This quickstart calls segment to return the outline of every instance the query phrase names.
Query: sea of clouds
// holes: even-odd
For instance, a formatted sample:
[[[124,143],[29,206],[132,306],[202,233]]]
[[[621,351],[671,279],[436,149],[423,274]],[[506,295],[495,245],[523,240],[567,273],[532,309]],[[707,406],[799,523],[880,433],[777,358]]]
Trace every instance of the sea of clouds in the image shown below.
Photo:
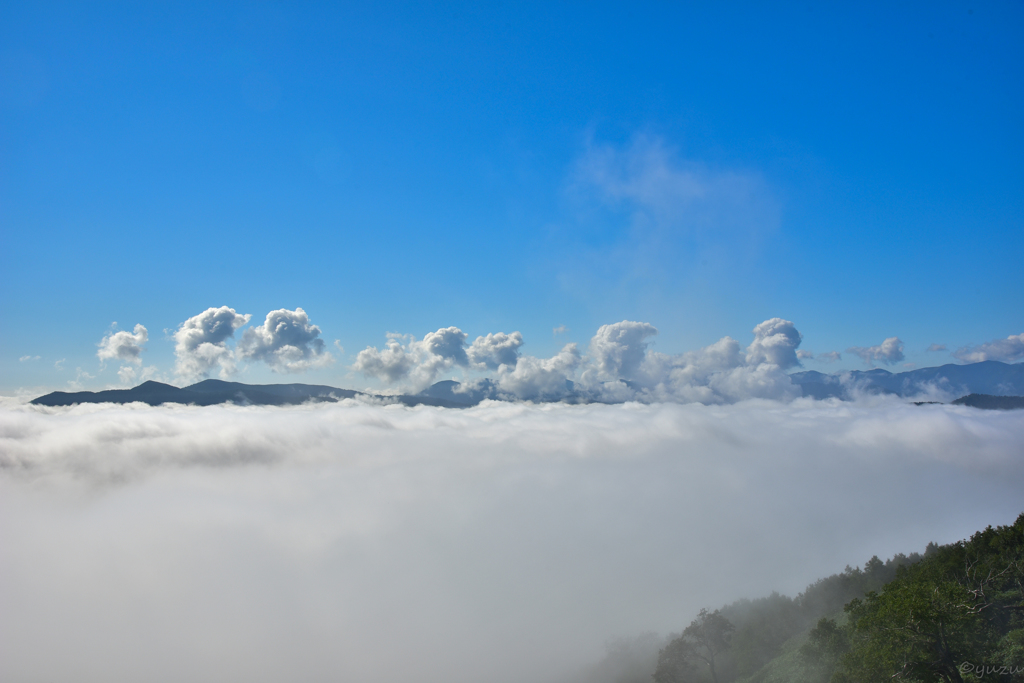
[[[793,595],[814,580],[872,557],[922,550],[928,541],[951,542],[989,524],[1009,524],[1024,508],[1024,411],[985,411],[949,405],[915,406],[890,397],[848,402],[748,400],[729,405],[652,403],[574,405],[489,402],[464,410],[343,403],[291,407],[87,405],[56,409],[7,403],[0,415],[0,681],[419,681],[425,683],[565,681],[599,658],[609,638],[682,629],[700,608],[778,591]]]

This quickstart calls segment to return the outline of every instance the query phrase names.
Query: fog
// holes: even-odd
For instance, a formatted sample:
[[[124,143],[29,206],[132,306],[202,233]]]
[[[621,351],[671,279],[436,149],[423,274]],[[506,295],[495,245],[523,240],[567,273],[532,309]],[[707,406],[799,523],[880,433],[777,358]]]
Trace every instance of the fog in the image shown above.
[[[428,683],[562,681],[601,657],[608,639],[681,630],[700,608],[779,591],[793,595],[815,579],[878,556],[922,550],[928,541],[951,542],[989,524],[1009,524],[1024,508],[1024,411],[991,412],[946,405],[916,406],[878,397],[850,403],[746,401],[726,406],[663,404],[588,405],[493,403],[462,410],[341,403],[288,408],[83,405],[63,410],[6,404],[0,411],[0,675],[3,681],[405,681]]]

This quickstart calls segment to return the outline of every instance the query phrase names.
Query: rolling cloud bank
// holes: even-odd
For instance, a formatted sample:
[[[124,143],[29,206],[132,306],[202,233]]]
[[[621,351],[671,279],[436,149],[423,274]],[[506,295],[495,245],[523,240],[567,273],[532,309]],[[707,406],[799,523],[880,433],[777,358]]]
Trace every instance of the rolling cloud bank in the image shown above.
[[[458,373],[462,382],[442,389],[437,398],[474,403],[482,399],[619,403],[628,401],[727,404],[750,399],[792,400],[803,395],[849,398],[878,385],[884,374],[795,372],[810,360],[828,364],[843,359],[838,350],[818,353],[799,348],[804,337],[791,321],[776,317],[757,324],[746,347],[729,335],[701,349],[670,355],[651,348],[659,330],[648,322],[624,321],[600,326],[585,348],[570,342],[551,358],[523,354],[524,338],[520,331],[486,333],[471,341],[468,334],[456,326],[443,327],[418,339],[410,334],[388,333],[383,347],[369,346],[356,354],[348,370],[378,383],[384,393],[416,394],[429,390],[440,375]],[[172,334],[175,345],[175,378],[182,384],[216,375],[225,380],[234,378],[248,364],[263,363],[276,373],[293,374],[329,367],[336,362],[304,308],[269,311],[262,324],[246,328],[253,316],[223,306],[206,310],[182,322]],[[101,363],[119,360],[121,385],[152,379],[169,382],[154,366],[144,366],[142,358],[149,335],[146,327],[138,323],[132,332],[110,330],[98,344],[97,356]],[[960,349],[951,354],[962,363],[997,362],[1013,363],[1024,358],[1024,334]],[[969,392],[969,383],[906,376],[896,394],[948,401]],[[891,366],[905,360],[904,343],[894,335],[873,346],[847,348],[846,353],[859,357],[873,371],[876,363]],[[989,382],[983,391],[1005,394],[1020,391],[1016,379],[1003,386]],[[942,345],[932,344],[927,351],[946,350]],[[68,384],[80,390],[78,378]],[[93,378],[79,368],[80,376]]]
[[[851,402],[750,400],[728,405],[676,404],[573,405],[488,402],[462,411],[342,402],[291,407],[88,405],[60,409],[13,405],[0,409],[0,674],[3,680],[126,681],[315,680],[463,682],[564,681],[601,656],[602,643],[613,637],[678,630],[701,608],[777,590],[793,595],[811,581],[876,555],[921,550],[928,541],[950,542],[989,524],[1010,523],[1024,506],[1024,411],[983,411],[948,405],[912,406],[892,397],[870,397]],[[689,359],[661,359],[641,349],[651,330],[631,325],[602,328],[594,373],[625,373],[643,383],[653,363],[697,376],[710,354],[753,376],[768,358],[777,366],[793,361],[790,327],[773,322],[743,351],[728,343]],[[516,342],[508,337],[481,342],[466,363],[496,363]],[[273,344],[255,338],[250,348],[276,353]],[[442,334],[430,351],[449,349]],[[305,360],[286,353],[281,363]]]

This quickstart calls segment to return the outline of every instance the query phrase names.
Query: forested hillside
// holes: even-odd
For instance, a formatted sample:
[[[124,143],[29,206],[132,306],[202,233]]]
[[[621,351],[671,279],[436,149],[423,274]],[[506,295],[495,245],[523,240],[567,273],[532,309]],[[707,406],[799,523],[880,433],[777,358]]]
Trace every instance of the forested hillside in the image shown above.
[[[850,568],[816,582],[794,598],[776,594],[754,600],[740,600],[713,611],[704,608],[681,633],[662,639],[648,633],[633,641],[618,641],[610,645],[605,659],[585,674],[591,683],[788,683],[874,683],[887,680],[920,681],[991,681],[1024,682],[1024,513],[1012,525],[986,529],[961,542],[943,546],[930,543],[923,554],[898,555],[884,562],[874,556],[861,568]]]

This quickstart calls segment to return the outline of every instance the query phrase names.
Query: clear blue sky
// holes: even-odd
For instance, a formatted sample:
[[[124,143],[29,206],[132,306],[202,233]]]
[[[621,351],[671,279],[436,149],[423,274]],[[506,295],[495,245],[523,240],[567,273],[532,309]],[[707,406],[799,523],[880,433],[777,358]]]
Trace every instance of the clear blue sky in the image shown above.
[[[101,366],[96,347],[115,320],[123,330],[142,323],[150,332],[143,361],[173,379],[174,333],[183,321],[211,307],[230,306],[259,324],[270,310],[304,308],[337,362],[285,379],[258,362],[241,366],[240,381],[302,381],[361,387],[348,368],[357,352],[395,332],[416,335],[456,325],[470,336],[521,330],[526,354],[550,357],[568,340],[586,344],[599,325],[633,319],[657,326],[656,348],[669,354],[702,347],[728,334],[747,345],[753,326],[775,315],[793,321],[816,354],[901,338],[908,361],[920,366],[952,362],[948,352],[924,352],[931,343],[956,348],[1024,333],[1024,2],[857,4],[595,3],[280,4],[264,3],[0,3],[0,391],[66,387],[80,366],[85,389],[117,384],[116,363]],[[844,352],[842,364],[803,362],[810,369],[864,368],[862,360]]]

